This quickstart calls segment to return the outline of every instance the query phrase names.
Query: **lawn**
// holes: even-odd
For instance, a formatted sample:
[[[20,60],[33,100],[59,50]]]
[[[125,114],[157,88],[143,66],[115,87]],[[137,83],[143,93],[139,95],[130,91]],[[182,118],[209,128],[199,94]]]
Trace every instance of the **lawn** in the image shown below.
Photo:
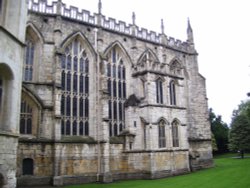
[[[189,174],[185,175],[155,180],[138,180],[122,181],[116,182],[109,184],[87,184],[75,186],[68,186],[64,188],[153,188],[213,188],[250,188],[250,158],[240,159],[232,158],[232,155],[225,155],[221,156],[215,158],[215,167],[210,169],[203,170]]]

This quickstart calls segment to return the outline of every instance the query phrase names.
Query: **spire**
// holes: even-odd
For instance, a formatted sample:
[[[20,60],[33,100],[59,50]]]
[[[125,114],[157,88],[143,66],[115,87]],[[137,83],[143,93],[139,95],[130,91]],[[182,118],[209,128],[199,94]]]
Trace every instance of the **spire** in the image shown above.
[[[161,31],[163,35],[164,33],[164,22],[162,18],[161,20]]]
[[[98,13],[101,14],[102,14],[102,4],[101,0],[99,0],[98,7]]]
[[[134,11],[132,14],[132,22],[134,26],[135,24],[136,16]]]
[[[190,43],[194,43],[193,36],[193,32],[190,22],[189,18],[188,17],[188,21],[187,34],[187,41]]]

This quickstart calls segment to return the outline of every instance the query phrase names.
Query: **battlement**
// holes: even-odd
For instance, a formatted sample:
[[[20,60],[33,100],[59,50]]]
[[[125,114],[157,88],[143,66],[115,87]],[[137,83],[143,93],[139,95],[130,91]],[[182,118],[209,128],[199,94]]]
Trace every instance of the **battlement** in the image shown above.
[[[113,18],[107,18],[103,15],[101,13],[97,13],[91,14],[91,12],[83,9],[79,10],[79,8],[72,6],[67,7],[61,0],[54,1],[50,4],[45,0],[29,0],[28,7],[29,11],[43,14],[56,15],[71,19],[80,22],[89,24],[95,26],[101,27],[105,29],[132,36],[138,39],[145,40],[151,42],[171,48],[182,51],[187,52],[195,52],[194,48],[186,42],[182,42],[181,40],[176,39],[172,37],[167,37],[164,33],[160,34],[153,31],[150,31],[144,28],[140,28],[134,24],[127,24],[122,21],[118,21]]]

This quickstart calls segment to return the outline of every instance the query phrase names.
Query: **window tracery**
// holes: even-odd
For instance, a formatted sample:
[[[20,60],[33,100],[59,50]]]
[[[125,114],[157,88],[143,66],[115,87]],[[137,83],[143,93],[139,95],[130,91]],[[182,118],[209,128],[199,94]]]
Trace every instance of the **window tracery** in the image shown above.
[[[65,53],[61,57],[61,95],[62,93],[61,102],[61,134],[71,136],[77,136],[89,135],[89,60],[87,52],[79,38],[75,38],[65,49]]]
[[[106,64],[107,72],[106,74],[107,78],[107,84],[109,96],[108,104],[109,130],[110,136],[116,136],[124,129],[125,125],[125,114],[124,103],[126,99],[126,69],[123,60],[119,51],[115,48],[113,48],[110,53],[109,55],[110,59]]]
[[[181,73],[181,68],[182,70],[181,65],[177,60],[174,60],[170,65],[170,72],[174,74],[175,75],[180,75]]]
[[[32,109],[30,105],[24,100],[21,101],[21,105],[20,122],[20,134],[32,134],[32,117],[33,119]]]

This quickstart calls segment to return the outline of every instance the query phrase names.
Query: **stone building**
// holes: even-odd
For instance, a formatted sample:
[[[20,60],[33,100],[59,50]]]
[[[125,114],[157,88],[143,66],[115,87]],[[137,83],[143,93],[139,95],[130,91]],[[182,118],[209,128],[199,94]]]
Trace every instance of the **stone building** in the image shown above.
[[[25,1],[7,0],[0,0],[0,188],[16,188],[16,168],[17,150],[19,130],[19,119],[20,107],[21,89],[22,81],[21,77],[25,43],[25,31],[27,12],[27,5]]]
[[[56,185],[77,184],[89,182],[110,182],[121,179],[152,179],[187,173],[194,170],[213,166],[211,149],[210,124],[209,126],[205,81],[198,71],[197,53],[194,46],[192,27],[188,21],[187,41],[183,42],[167,36],[164,32],[164,27],[162,22],[162,32],[158,34],[138,27],[135,22],[135,16],[133,15],[131,24],[105,17],[101,10],[101,0],[98,5],[98,13],[92,15],[89,11],[83,10],[73,7],[68,8],[60,0],[49,5],[46,0],[29,0],[29,9],[26,30],[26,49],[23,69],[20,120],[20,136],[18,141],[17,160],[17,169],[16,173],[18,184],[23,186],[49,184]],[[12,103],[18,104],[19,98]]]

